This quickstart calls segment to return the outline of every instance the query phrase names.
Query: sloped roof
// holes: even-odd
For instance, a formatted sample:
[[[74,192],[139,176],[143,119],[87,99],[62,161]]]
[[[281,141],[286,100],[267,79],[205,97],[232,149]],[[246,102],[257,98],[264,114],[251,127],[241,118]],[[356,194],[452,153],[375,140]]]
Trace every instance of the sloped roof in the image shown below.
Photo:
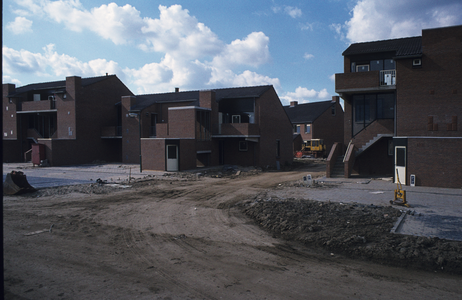
[[[189,101],[193,102],[192,105],[199,106],[199,91],[187,91],[183,92],[174,92],[168,93],[156,94],[136,95],[136,104],[129,109],[136,111],[142,110],[154,104],[159,103],[182,102],[189,102]]]
[[[312,123],[323,113],[332,106],[332,101],[323,101],[301,104],[299,104],[292,107],[290,105],[284,106],[284,110],[285,110],[292,124],[307,123]]]
[[[130,109],[136,111],[142,110],[152,105],[157,103],[180,102],[191,102],[191,105],[199,106],[199,95],[200,91],[187,91],[183,92],[175,92],[155,94],[136,95],[137,103]],[[252,98],[257,98],[273,86],[269,85],[266,85],[264,86],[238,87],[230,88],[214,89],[216,96],[216,101],[218,102],[223,99]]]
[[[214,90],[216,93],[216,100],[219,101],[222,99],[237,98],[257,98],[259,97],[273,86],[269,85],[265,85],[263,86],[252,86],[248,87],[228,88],[218,89]]]
[[[351,44],[341,55],[345,56],[364,54],[378,53],[389,52],[395,52],[395,58],[410,56],[416,56],[422,54],[422,37],[413,37],[396,39],[359,43]]]
[[[57,81],[38,83],[31,84],[16,88],[14,93],[7,96],[11,97],[31,91],[46,90],[50,89],[61,90],[65,91],[66,84],[66,80],[60,80],[62,81]],[[81,78],[81,86],[87,86],[95,83],[101,81],[105,80],[116,75],[109,75],[107,76],[102,76],[87,78]]]

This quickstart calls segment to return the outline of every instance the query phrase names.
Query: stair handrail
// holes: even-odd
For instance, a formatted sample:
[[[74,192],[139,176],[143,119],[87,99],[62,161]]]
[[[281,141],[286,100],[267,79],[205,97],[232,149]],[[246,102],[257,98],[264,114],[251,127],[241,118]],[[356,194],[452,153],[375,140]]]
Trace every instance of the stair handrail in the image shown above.
[[[343,160],[343,163],[345,163],[345,160],[347,156],[346,153],[347,155],[348,149],[349,149],[352,142],[352,139],[350,139],[349,143],[346,149]]]

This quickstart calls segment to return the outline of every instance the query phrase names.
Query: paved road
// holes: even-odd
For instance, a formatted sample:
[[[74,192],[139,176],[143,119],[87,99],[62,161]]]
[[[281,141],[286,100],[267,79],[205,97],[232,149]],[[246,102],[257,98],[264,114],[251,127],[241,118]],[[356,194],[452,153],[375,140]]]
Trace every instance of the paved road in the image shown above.
[[[139,165],[135,164],[111,164],[89,165],[85,165],[61,167],[32,167],[31,163],[11,163],[3,164],[3,182],[7,174],[14,170],[23,172],[27,177],[28,182],[35,188],[42,188],[90,183],[94,182],[98,179],[105,180],[108,182],[122,182],[126,180],[130,177],[136,179],[151,175],[161,175],[167,172],[142,171],[140,174]]]
[[[410,212],[404,218],[396,232],[401,234],[442,238],[462,241],[462,189],[457,189],[426,187],[416,186],[417,187],[403,186],[403,188],[406,192],[406,200],[411,206],[411,208],[397,206],[405,212]],[[346,202],[356,202],[368,205],[390,205],[389,201],[393,199],[396,185],[390,181],[352,178],[346,179],[320,178],[320,182],[332,183],[339,186],[328,189],[321,189],[311,188],[306,190],[306,195],[311,199],[326,201],[337,201],[341,199]]]

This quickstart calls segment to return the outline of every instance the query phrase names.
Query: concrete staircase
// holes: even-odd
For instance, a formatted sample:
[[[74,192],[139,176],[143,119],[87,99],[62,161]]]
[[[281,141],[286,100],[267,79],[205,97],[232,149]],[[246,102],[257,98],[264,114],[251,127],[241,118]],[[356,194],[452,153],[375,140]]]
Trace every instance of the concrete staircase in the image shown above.
[[[343,161],[344,159],[344,155],[339,155],[334,165],[331,175],[332,178],[343,178],[344,176],[344,165]]]
[[[393,134],[377,134],[374,138],[370,140],[357,151],[356,156],[357,156],[382,138],[385,137],[393,137]]]

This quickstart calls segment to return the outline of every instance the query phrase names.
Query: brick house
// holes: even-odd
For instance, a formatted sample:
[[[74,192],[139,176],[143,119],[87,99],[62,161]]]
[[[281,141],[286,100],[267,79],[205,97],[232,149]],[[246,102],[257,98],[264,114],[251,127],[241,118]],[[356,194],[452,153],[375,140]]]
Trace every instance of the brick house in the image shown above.
[[[31,159],[31,148],[39,149],[41,159],[46,159],[50,165],[55,166],[60,165],[90,163],[96,160],[107,161],[121,161],[122,157],[121,144],[121,139],[113,138],[115,130],[120,129],[121,115],[120,99],[122,95],[131,95],[130,91],[114,74],[91,78],[84,78],[73,76],[60,81],[31,84],[16,88],[15,84],[3,84],[3,162],[17,162]],[[33,147],[38,144],[44,147]]]
[[[123,162],[132,163],[141,162],[142,169],[171,171],[192,169],[198,167],[231,164],[248,166],[275,167],[292,163],[293,158],[292,137],[292,126],[273,87],[269,86],[256,86],[252,87],[230,88],[203,91],[177,91],[170,93],[130,96],[122,97],[122,141]]]
[[[458,188],[462,187],[462,158],[459,152],[462,147],[462,135],[458,119],[462,114],[462,26],[449,27],[423,30],[422,36],[353,44],[344,51],[344,73],[336,75],[336,91],[344,100],[345,105],[344,132],[344,145],[348,145],[345,154],[344,176],[348,177],[352,174],[394,176],[396,182],[397,172],[402,183],[429,186]],[[337,144],[332,151],[328,163],[328,175],[337,156],[343,153],[342,145]]]
[[[335,142],[343,142],[343,118],[344,113],[339,101],[339,96],[333,96],[331,101],[323,101],[301,104],[296,101],[290,102],[290,105],[284,106],[284,108],[293,126],[294,142],[294,151],[298,151],[301,150],[302,144],[314,139],[323,139],[326,146],[326,152],[329,153],[332,146]],[[296,138],[300,135],[301,139]]]

